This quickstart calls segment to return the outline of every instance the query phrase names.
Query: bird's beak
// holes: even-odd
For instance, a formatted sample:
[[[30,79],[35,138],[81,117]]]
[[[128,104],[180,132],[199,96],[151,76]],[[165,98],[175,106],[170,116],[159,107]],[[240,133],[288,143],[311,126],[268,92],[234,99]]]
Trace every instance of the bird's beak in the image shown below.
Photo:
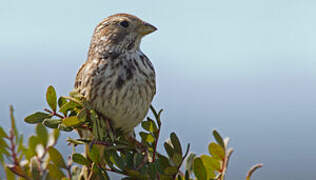
[[[158,29],[154,26],[148,23],[144,22],[140,25],[139,32],[142,36],[144,36],[153,32],[157,30]]]

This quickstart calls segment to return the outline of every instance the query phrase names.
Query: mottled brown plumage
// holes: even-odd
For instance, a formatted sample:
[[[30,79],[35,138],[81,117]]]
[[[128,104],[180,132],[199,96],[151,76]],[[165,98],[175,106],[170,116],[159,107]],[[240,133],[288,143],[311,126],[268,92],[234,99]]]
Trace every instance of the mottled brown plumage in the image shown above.
[[[142,38],[146,35],[156,30],[156,28],[134,16],[127,14],[116,14],[104,19],[95,29],[89,49],[87,61],[81,67],[77,75],[75,83],[75,89],[80,93],[90,102],[97,112],[106,118],[110,119],[112,126],[116,129],[121,129],[124,133],[129,133],[133,132],[134,127],[140,123],[146,115],[156,91],[155,76],[155,72],[152,63],[140,49],[140,43]]]

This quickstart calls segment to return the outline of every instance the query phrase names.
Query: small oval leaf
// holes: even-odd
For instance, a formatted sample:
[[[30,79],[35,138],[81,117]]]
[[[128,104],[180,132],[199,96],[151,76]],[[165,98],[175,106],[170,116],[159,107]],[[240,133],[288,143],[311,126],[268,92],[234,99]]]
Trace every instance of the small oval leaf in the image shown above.
[[[66,176],[64,174],[62,171],[62,170],[57,167],[55,166],[57,165],[52,164],[48,164],[47,168],[49,171],[49,172],[48,176],[52,178],[50,179],[61,179]]]
[[[77,153],[76,153],[72,155],[72,160],[76,163],[83,165],[87,165],[86,166],[90,165],[90,161],[81,154]]]
[[[60,152],[54,148],[53,147],[49,147],[48,150],[49,155],[52,162],[58,167],[65,168],[66,170],[66,165],[64,160]]]
[[[69,116],[71,117],[64,118],[62,122],[62,124],[66,126],[67,127],[71,127],[79,125],[81,123],[78,119],[77,116]]]
[[[46,113],[41,112],[38,112],[34,113],[28,116],[23,120],[27,123],[33,124],[42,122],[45,119],[51,117],[51,115]]]
[[[5,131],[4,131],[2,127],[0,127],[0,138],[3,137],[8,137]]]
[[[60,109],[65,103],[66,105],[67,101],[64,97],[63,97],[59,97],[58,100],[58,105]]]
[[[91,160],[96,163],[100,162],[100,151],[97,147],[96,145],[92,145],[92,146],[88,152],[88,155]]]
[[[219,145],[213,142],[211,142],[208,147],[209,153],[216,159],[222,160],[222,162],[225,158],[225,151],[222,146]]]
[[[182,149],[179,139],[175,133],[173,133],[175,132],[171,133],[170,138],[174,148],[175,152],[176,152],[182,155]]]
[[[216,164],[217,161],[218,163],[218,167],[216,167],[217,172],[219,169],[217,168],[220,168],[218,160],[216,160],[213,158],[207,155],[201,155],[201,157],[200,157],[206,170],[207,174],[207,179],[214,178],[216,177],[216,175],[214,171],[215,170],[214,165],[214,160]]]
[[[68,111],[73,109],[77,107],[80,107],[80,105],[79,105],[73,101],[68,101],[70,102],[67,102],[61,106],[61,109],[60,107],[59,112],[63,112],[61,113],[66,114],[67,112]]]
[[[53,86],[49,86],[47,89],[46,94],[46,100],[51,109],[55,112],[56,112],[57,104],[57,97],[56,92]]]
[[[173,175],[177,174],[178,170],[178,168],[174,166],[170,166],[172,167],[167,167],[164,171],[165,174],[169,175]]]
[[[220,135],[216,130],[213,130],[213,135],[217,143],[223,147],[225,150],[225,146],[224,141],[222,137]]]
[[[198,180],[207,180],[207,175],[206,170],[201,159],[202,158],[197,157],[199,158],[195,158],[194,160],[193,167],[193,171]]]
[[[36,133],[39,138],[40,141],[43,146],[46,147],[48,140],[48,134],[47,130],[42,124],[38,124],[36,127]]]
[[[47,127],[55,129],[59,127],[57,126],[63,121],[60,119],[55,119],[47,118],[49,119],[45,119],[43,122],[43,125]]]
[[[169,157],[172,158],[172,157],[174,153],[174,149],[173,148],[169,143],[165,142],[164,145],[164,147]]]

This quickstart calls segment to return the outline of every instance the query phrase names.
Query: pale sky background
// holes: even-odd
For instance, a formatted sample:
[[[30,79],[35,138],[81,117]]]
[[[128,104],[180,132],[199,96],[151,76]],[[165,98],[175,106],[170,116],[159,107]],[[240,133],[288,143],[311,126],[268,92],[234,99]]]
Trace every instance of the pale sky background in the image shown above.
[[[23,120],[25,116],[46,106],[44,99],[45,90],[50,85],[55,85],[59,95],[66,95],[72,88],[76,72],[85,60],[91,35],[96,24],[105,17],[118,12],[132,13],[156,26],[159,30],[144,39],[141,46],[144,52],[152,61],[156,69],[158,90],[154,102],[155,108],[164,108],[163,119],[162,144],[172,131],[176,132],[184,144],[190,142],[192,146],[192,151],[198,153],[206,153],[208,143],[211,139],[211,129],[217,129],[222,135],[231,137],[231,145],[235,150],[229,167],[227,180],[242,180],[251,165],[262,162],[265,166],[254,174],[253,180],[307,180],[316,179],[315,163],[316,159],[316,50],[316,0],[199,0],[189,1],[169,0],[151,1],[147,0],[137,1],[100,1],[56,0],[52,1],[36,0],[19,1],[15,0],[0,0],[0,114],[1,126],[9,127],[8,105],[13,103],[20,128],[28,137],[33,130],[33,126],[24,124]],[[64,145],[65,152],[69,153],[72,149]]]

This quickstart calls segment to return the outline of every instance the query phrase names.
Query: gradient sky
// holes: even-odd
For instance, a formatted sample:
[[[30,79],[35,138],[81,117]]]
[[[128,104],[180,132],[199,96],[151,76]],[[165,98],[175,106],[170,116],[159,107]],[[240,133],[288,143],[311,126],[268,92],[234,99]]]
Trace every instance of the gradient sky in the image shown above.
[[[32,130],[31,126],[24,124],[23,117],[45,106],[44,95],[48,85],[55,85],[59,95],[66,95],[72,88],[76,72],[85,60],[91,35],[96,24],[105,17],[114,13],[124,12],[133,14],[158,27],[158,31],[144,38],[141,46],[146,55],[152,60],[157,72],[158,91],[154,101],[156,108],[164,108],[162,140],[166,140],[171,131],[175,131],[184,143],[191,142],[193,153],[207,153],[207,143],[211,140],[211,129],[217,129],[222,135],[231,137],[231,145],[235,150],[230,165],[227,179],[243,179],[249,167],[255,163],[264,162],[264,168],[257,171],[253,180],[276,179],[296,180],[301,179],[316,179],[315,167],[316,155],[315,131],[316,123],[316,1],[310,0],[220,0],[170,1],[165,0],[155,1],[100,1],[56,0],[52,1],[32,0],[25,1],[11,0],[0,0],[0,118],[3,126],[9,127],[8,107],[10,103],[14,105],[20,129],[28,136]],[[61,144],[67,153],[72,149]]]

